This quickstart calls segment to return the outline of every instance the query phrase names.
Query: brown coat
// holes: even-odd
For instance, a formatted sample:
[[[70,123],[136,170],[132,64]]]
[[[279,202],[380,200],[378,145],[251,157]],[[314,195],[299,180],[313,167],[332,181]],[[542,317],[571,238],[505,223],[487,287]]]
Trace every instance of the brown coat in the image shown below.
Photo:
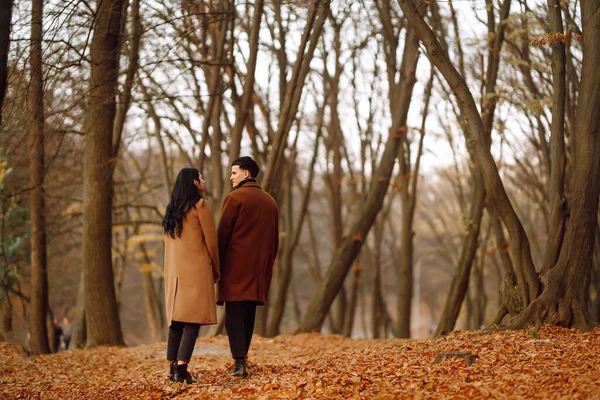
[[[262,306],[266,303],[272,276],[273,265],[278,249],[279,242],[278,223],[278,211],[276,201],[256,183],[251,181],[236,189],[226,196],[223,203],[218,229],[219,247],[221,266],[221,279],[218,286],[218,304],[221,305],[225,302],[246,301],[255,301]]]
[[[174,321],[202,324],[202,325],[217,324],[214,285],[219,273],[219,262],[216,230],[211,207],[207,200],[201,199],[195,206],[188,211],[183,221],[181,236],[174,239],[167,235],[165,237],[165,259],[164,266],[166,315],[169,326]]]

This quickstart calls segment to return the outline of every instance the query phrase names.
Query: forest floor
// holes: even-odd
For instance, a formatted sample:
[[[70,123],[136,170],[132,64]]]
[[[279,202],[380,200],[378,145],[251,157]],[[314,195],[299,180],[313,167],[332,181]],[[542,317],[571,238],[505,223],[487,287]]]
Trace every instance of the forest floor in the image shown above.
[[[158,399],[162,398],[227,399],[310,399],[483,398],[537,398],[541,399],[576,398],[600,398],[600,328],[585,334],[579,331],[545,326],[536,334],[525,330],[486,334],[470,331],[459,332],[440,339],[414,340],[385,339],[379,340],[350,339],[335,335],[303,334],[268,339],[255,336],[248,359],[249,378],[242,380],[230,376],[233,364],[230,357],[226,337],[199,338],[190,365],[191,373],[199,382],[189,385],[169,382],[164,342],[136,347],[102,347],[71,351],[31,358],[21,356],[17,347],[0,342],[0,398],[75,399]],[[432,363],[439,352],[466,351],[479,355],[477,361],[468,367],[460,357],[439,363]]]

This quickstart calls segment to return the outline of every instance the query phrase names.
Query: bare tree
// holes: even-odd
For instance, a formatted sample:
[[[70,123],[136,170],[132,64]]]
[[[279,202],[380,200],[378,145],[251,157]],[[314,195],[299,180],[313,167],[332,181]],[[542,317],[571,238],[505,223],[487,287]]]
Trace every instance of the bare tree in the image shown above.
[[[484,188],[482,169],[478,166],[473,169],[473,185],[467,235],[464,237],[462,250],[457,271],[453,279],[439,324],[436,330],[436,335],[445,334],[453,329],[468,288],[472,265],[475,260],[486,195]],[[506,22],[510,10],[511,0],[503,0],[498,23],[496,22],[493,4],[488,0],[487,5],[488,28],[490,39],[488,45],[488,66],[485,78],[485,95],[482,100],[482,119],[483,124],[481,134],[482,140],[489,150],[491,143],[491,137],[495,110],[498,99],[496,91],[501,50],[504,40],[506,28]],[[459,121],[463,121],[466,116],[460,107]],[[463,122],[462,125],[463,130],[469,129]]]
[[[587,307],[591,277],[594,242],[597,227],[598,199],[600,188],[600,138],[596,133],[600,128],[600,120],[595,113],[600,105],[600,77],[594,70],[593,60],[600,58],[600,4],[592,1],[581,0],[583,43],[583,53],[581,87],[577,105],[574,134],[576,138],[573,151],[573,176],[571,187],[573,195],[567,207],[570,214],[556,263],[542,276],[543,288],[540,294],[541,283],[534,268],[529,242],[521,222],[508,198],[496,165],[482,136],[483,122],[468,86],[450,61],[435,34],[418,13],[417,6],[410,0],[399,0],[400,5],[411,25],[417,32],[427,49],[429,58],[451,86],[463,113],[468,119],[468,143],[482,169],[486,192],[508,231],[511,253],[514,263],[520,296],[526,309],[511,322],[510,328],[523,328],[531,324],[539,325],[543,322],[575,327],[586,330],[595,325]]]
[[[416,81],[415,73],[418,57],[418,41],[413,31],[407,32],[401,69],[399,90],[390,91],[390,96],[397,96],[398,111],[392,117],[392,124],[384,151],[377,168],[373,175],[373,182],[369,190],[364,206],[351,224],[350,232],[343,240],[334,257],[324,280],[313,297],[299,328],[302,333],[320,329],[334,299],[341,289],[344,280],[352,264],[360,251],[367,235],[372,226],[381,207],[388,189],[399,146],[406,131],[406,121],[413,87]]]
[[[88,346],[109,344],[116,345],[124,344],[115,293],[112,262],[112,223],[113,173],[116,159],[113,150],[113,132],[116,109],[116,95],[118,72],[118,59],[121,40],[120,36],[123,7],[123,0],[107,0],[99,3],[94,24],[94,33],[91,45],[91,72],[89,102],[86,125],[87,126],[84,171],[83,251],[85,299],[85,312]]]
[[[287,139],[296,116],[301,97],[305,79],[310,69],[310,63],[329,12],[329,2],[318,0],[313,0],[310,7],[309,13],[290,80],[286,85],[286,90],[282,109],[280,114],[279,123],[268,159],[266,174],[263,178],[264,189],[272,194],[276,195],[279,190],[281,178],[281,166],[283,162],[284,151],[287,146]]]
[[[294,252],[298,244],[307,213],[315,172],[315,166],[318,155],[319,141],[323,128],[324,104],[319,113],[319,120],[315,140],[314,153],[309,166],[309,174],[306,186],[302,191],[303,196],[298,215],[297,222],[294,222],[293,199],[293,182],[296,170],[293,165],[288,166],[288,175],[286,183],[285,204],[284,231],[286,235],[283,241],[283,251],[279,261],[276,284],[272,291],[272,309],[270,313],[270,319],[267,328],[266,335],[270,337],[278,335],[287,300],[287,296],[289,289],[293,271],[293,258]]]
[[[42,52],[42,38],[43,0],[32,0],[30,58],[31,74],[28,97],[28,108],[31,118],[29,129],[30,165],[30,184],[32,189],[29,195],[29,204],[31,227],[30,241],[31,245],[31,289],[30,340],[31,352],[36,355],[50,353],[46,321],[49,306],[48,301],[48,288],[46,242],[46,225],[44,207],[44,190],[43,186],[45,169],[44,160],[44,118]]]
[[[264,0],[256,0],[254,4],[254,12],[250,35],[250,56],[247,63],[246,76],[240,103],[236,111],[236,117],[231,136],[231,140],[229,152],[229,157],[230,163],[234,160],[239,157],[242,134],[243,129],[246,123],[250,109],[252,95],[254,91],[254,84],[255,74],[259,44],[259,34],[261,27],[261,22],[263,14]]]

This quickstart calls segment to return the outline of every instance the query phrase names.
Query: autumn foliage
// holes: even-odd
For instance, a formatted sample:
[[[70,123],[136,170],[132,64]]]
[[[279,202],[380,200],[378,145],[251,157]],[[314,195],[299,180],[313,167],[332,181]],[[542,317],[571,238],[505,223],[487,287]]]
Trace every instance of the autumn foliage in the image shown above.
[[[587,333],[555,327],[545,327],[537,333],[525,330],[483,334],[471,331],[459,332],[443,338],[413,341],[396,339],[360,340],[331,335],[305,334],[268,339],[255,336],[248,363],[250,375],[246,381],[230,377],[231,364],[226,337],[199,338],[190,368],[198,383],[191,385],[170,383],[168,373],[164,343],[127,348],[109,347],[70,351],[28,359],[20,355],[17,348],[4,343],[0,343],[0,398],[32,398],[53,399],[76,398],[96,399],[119,398],[156,399],[161,398],[234,399],[238,398],[265,399],[311,398],[315,399],[468,398],[600,398],[600,328]],[[477,361],[469,367],[458,357],[438,364],[432,362],[439,352],[468,351],[478,355]]]
[[[570,42],[574,38],[578,40],[583,39],[581,34],[574,33],[567,29],[566,33],[556,32],[558,33],[551,33],[543,37],[532,40],[530,44],[533,46],[542,46],[549,45],[551,46],[555,44],[562,43],[566,44]]]

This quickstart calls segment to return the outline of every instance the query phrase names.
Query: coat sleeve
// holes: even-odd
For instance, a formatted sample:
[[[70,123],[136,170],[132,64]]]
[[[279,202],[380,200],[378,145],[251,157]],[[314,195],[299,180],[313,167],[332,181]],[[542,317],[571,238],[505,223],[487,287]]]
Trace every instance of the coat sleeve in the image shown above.
[[[204,234],[206,244],[212,263],[213,274],[215,282],[219,280],[220,276],[220,262],[219,257],[217,233],[213,217],[212,209],[210,203],[204,199],[198,210],[198,218]]]
[[[276,208],[275,212],[274,223],[275,227],[274,228],[274,239],[273,237],[274,243],[274,260],[277,256],[279,247],[279,222],[278,209]]]
[[[227,253],[230,238],[235,224],[238,208],[237,202],[229,195],[224,198],[218,227],[217,231],[218,235],[220,261],[223,265],[224,258]]]

